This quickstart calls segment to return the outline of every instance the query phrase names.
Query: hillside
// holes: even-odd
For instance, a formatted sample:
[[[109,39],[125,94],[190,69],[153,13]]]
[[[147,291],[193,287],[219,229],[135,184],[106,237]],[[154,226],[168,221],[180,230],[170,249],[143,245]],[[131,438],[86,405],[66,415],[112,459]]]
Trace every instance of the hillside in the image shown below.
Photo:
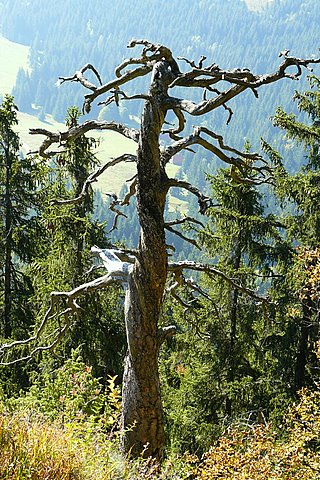
[[[97,0],[91,0],[89,9],[86,1],[79,0],[75,11],[72,3],[59,0],[52,3],[48,17],[47,2],[35,0],[31,3],[20,0],[4,0],[2,4],[2,33],[12,41],[30,46],[30,71],[19,70],[13,93],[20,110],[54,125],[53,119],[63,124],[68,106],[75,105],[82,108],[84,89],[78,85],[70,83],[58,86],[58,78],[62,75],[70,75],[89,61],[98,69],[104,82],[113,77],[114,68],[128,53],[126,46],[131,38],[146,38],[169,45],[175,54],[197,61],[203,54],[223,68],[247,67],[258,73],[274,71],[282,60],[278,58],[279,51],[289,48],[293,55],[308,56],[316,53],[320,18],[319,4],[317,0],[246,0],[199,0],[189,3],[187,8],[184,0],[174,0],[164,3],[153,0],[132,2],[128,0],[109,1],[107,9]],[[303,160],[303,155],[293,155],[292,149],[286,149],[282,134],[271,126],[270,118],[279,104],[288,110],[293,108],[292,97],[296,88],[303,90],[306,86],[306,81],[302,79],[299,83],[287,80],[259,91],[259,100],[249,92],[230,104],[234,114],[230,123],[226,126],[227,112],[204,116],[203,121],[216,132],[222,134],[228,144],[241,149],[247,139],[257,151],[261,135],[284,154],[288,168],[293,171],[297,169]],[[200,148],[196,148],[194,158],[187,152],[182,159],[182,165],[177,175],[194,179],[201,188],[205,188],[204,172],[213,173],[221,163]],[[136,125],[142,108],[142,102],[121,102],[119,109],[113,105],[101,109],[95,105],[90,116]],[[114,170],[114,180],[109,177],[99,180],[102,190],[112,190],[118,193],[126,179],[132,176],[132,165],[123,165]],[[103,159],[123,152],[121,145],[132,148],[129,144],[110,134],[106,142],[102,141],[98,151]],[[147,85],[139,79],[127,93],[146,91]],[[193,98],[199,100],[199,95],[196,91]],[[180,60],[180,68],[184,69],[184,62]],[[34,141],[22,138],[26,144]],[[27,131],[27,127],[21,125],[22,131]]]
[[[91,0],[89,9],[86,1],[79,0],[75,11],[72,3],[58,0],[53,3],[48,17],[46,1],[35,0],[31,3],[18,0],[7,0],[3,2],[3,16],[2,33],[11,40],[29,45],[31,49],[30,60],[32,71],[30,76],[20,71],[14,91],[16,100],[21,110],[32,113],[32,104],[37,104],[42,114],[52,114],[56,120],[63,122],[67,107],[71,105],[82,107],[83,89],[71,84],[57,88],[57,81],[60,75],[70,75],[89,61],[100,71],[103,83],[113,76],[114,68],[128,53],[126,46],[132,38],[146,38],[155,42],[161,42],[172,48],[175,55],[183,56],[196,61],[203,55],[223,68],[247,67],[258,73],[275,70],[279,63],[278,52],[289,48],[293,55],[308,56],[317,53],[320,18],[319,4],[317,0],[273,0],[197,0],[189,3],[187,8],[184,0],[173,0],[169,2],[119,0],[107,3],[108,9],[97,0]],[[292,105],[291,98],[296,88],[303,89],[306,84],[286,81],[261,91],[259,101],[250,93],[232,104],[235,114],[230,125],[226,127],[224,114],[214,118],[210,116],[205,120],[226,137],[227,141],[241,148],[246,137],[257,149],[260,135],[277,141],[277,134],[271,127],[269,118],[280,103],[287,109]],[[111,106],[101,111],[97,108],[93,108],[92,115],[131,123],[141,113],[141,102],[127,102],[118,109]],[[139,80],[135,85],[135,91],[143,91],[147,87]]]
[[[264,10],[268,5],[274,1],[275,0],[243,0],[247,6],[249,10],[256,12],[260,12]]]
[[[30,47],[13,42],[3,37],[0,37],[0,55],[1,63],[6,67],[0,70],[0,94],[10,94],[14,88],[18,71],[22,69],[30,71],[28,59],[30,52]],[[30,135],[29,128],[43,128],[52,131],[61,131],[66,128],[64,124],[55,120],[49,113],[41,121],[36,115],[38,110],[34,109],[34,115],[20,111],[18,113],[19,124],[17,130],[19,133],[22,145],[22,150],[25,154],[31,151],[37,151],[42,140],[41,136]],[[99,140],[99,144],[96,150],[96,154],[102,162],[126,152],[127,153],[134,153],[136,147],[131,141],[126,139],[114,132],[104,132],[102,133],[97,133],[93,136]],[[118,195],[126,179],[134,175],[134,166],[126,164],[114,167],[112,174],[112,178],[106,175],[98,181],[95,187],[104,191],[114,191]]]
[[[17,74],[20,68],[25,68],[23,69],[28,70],[28,60],[30,49],[28,46],[22,45],[11,41],[1,36],[0,37],[0,60],[2,67],[0,70],[0,95],[3,95],[7,93],[11,93],[12,89],[15,85]]]

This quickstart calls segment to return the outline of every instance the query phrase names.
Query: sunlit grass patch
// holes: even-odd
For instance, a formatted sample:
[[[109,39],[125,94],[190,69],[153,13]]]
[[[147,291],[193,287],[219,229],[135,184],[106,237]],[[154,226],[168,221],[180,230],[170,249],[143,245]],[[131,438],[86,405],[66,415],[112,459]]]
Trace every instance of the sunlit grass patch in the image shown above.
[[[56,425],[50,425],[39,419],[32,419],[26,415],[20,414],[13,415],[3,412],[0,416],[0,478],[8,480],[23,480],[21,479],[43,480],[47,479],[54,480],[80,480],[84,478],[82,474],[82,463],[81,458],[77,452],[75,444],[71,441],[70,436],[66,435],[61,428]]]
[[[0,71],[0,94],[7,94],[11,93],[13,87],[16,81],[16,77],[19,69],[20,68],[28,69],[28,59],[30,47],[13,42],[12,42],[0,36],[0,58],[2,67]]]

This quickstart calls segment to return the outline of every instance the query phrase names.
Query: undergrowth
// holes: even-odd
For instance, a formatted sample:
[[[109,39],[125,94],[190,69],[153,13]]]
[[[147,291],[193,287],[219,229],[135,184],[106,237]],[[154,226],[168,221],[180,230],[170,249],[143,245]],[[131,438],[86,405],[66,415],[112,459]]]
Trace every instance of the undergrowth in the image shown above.
[[[306,389],[301,391],[299,402],[292,406],[283,420],[282,428],[276,432],[270,424],[233,424],[218,441],[212,442],[212,446],[202,458],[186,454],[168,456],[161,469],[150,459],[131,460],[120,452],[121,437],[119,425],[121,402],[120,391],[115,377],[110,377],[108,387],[104,392],[98,381],[92,377],[91,369],[84,365],[80,357],[75,357],[55,373],[56,389],[54,402],[53,395],[53,384],[46,374],[29,393],[16,401],[1,399],[0,404],[0,480],[7,480],[221,480],[320,480],[320,390],[318,386],[311,391]]]

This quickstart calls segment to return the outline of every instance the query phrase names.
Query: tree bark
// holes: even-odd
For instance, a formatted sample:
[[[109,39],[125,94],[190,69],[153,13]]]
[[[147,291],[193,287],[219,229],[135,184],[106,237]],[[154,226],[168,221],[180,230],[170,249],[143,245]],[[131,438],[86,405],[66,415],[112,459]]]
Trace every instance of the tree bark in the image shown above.
[[[128,282],[125,313],[128,348],[126,357],[123,384],[123,403],[122,426],[125,431],[123,443],[124,450],[134,455],[141,454],[155,458],[159,461],[164,457],[164,426],[158,366],[158,358],[160,346],[160,336],[158,330],[158,322],[167,274],[167,256],[164,223],[164,212],[168,183],[164,168],[160,161],[159,138],[165,115],[162,98],[166,88],[166,81],[160,83],[154,80],[150,89],[150,100],[146,101],[142,119],[137,158],[137,206],[140,225],[139,253]],[[165,74],[167,62],[160,61],[154,68],[155,72],[160,65]]]

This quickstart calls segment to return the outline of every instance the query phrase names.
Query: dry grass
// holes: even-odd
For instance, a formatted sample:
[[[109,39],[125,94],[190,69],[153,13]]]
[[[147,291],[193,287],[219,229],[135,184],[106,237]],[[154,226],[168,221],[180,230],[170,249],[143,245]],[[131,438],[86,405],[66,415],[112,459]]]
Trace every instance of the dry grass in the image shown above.
[[[0,478],[4,480],[22,480],[26,479],[39,480],[81,480],[86,478],[82,476],[81,461],[74,446],[67,435],[60,429],[56,426],[46,424],[42,421],[29,418],[21,414],[13,415],[2,413],[0,419]]]
[[[111,440],[90,424],[82,424],[75,421],[64,425],[53,423],[33,414],[19,413],[11,414],[1,411],[0,416],[0,480],[163,480],[172,479],[179,480],[191,478],[189,474],[193,469],[187,459],[183,457],[168,460],[160,471],[156,464],[149,460],[138,459],[131,462],[120,453],[117,436]]]

